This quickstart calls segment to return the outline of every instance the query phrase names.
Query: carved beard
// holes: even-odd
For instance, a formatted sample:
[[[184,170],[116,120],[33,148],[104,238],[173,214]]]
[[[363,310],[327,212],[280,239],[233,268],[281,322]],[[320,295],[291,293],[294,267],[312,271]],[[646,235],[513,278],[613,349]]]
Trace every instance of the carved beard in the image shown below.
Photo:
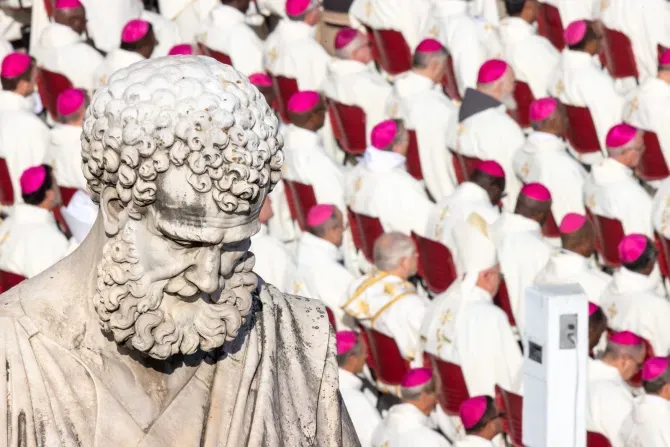
[[[186,302],[177,295],[165,292],[169,279],[150,284],[139,261],[139,255],[135,246],[132,220],[113,238],[106,243],[103,249],[103,257],[97,268],[97,292],[95,296],[94,305],[100,319],[102,330],[111,333],[117,343],[128,345],[154,358],[163,360],[178,353],[193,354],[199,349],[210,352],[236,336],[245,316],[250,312],[253,293],[257,286],[257,277],[252,271],[254,260],[253,254],[249,253],[239,262],[228,279],[222,276],[219,280],[221,291],[211,295],[202,293],[194,302]]]

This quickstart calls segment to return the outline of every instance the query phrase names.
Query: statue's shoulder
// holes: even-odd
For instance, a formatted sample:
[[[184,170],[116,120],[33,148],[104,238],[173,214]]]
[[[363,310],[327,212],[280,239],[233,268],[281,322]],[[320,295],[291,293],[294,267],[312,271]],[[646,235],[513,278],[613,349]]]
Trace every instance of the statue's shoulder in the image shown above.
[[[0,319],[7,319],[5,318],[17,319],[26,315],[21,305],[21,290],[24,286],[20,283],[19,285],[0,295]]]

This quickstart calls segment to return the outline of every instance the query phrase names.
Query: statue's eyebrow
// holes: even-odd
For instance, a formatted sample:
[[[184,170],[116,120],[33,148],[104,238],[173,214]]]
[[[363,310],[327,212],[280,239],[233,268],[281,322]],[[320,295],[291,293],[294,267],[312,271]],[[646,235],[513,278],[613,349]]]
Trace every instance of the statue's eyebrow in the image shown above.
[[[158,220],[157,225],[158,228],[166,237],[184,242],[201,242],[209,244],[220,244],[223,238],[223,233],[219,234],[208,234],[202,230],[184,229],[167,222]]]

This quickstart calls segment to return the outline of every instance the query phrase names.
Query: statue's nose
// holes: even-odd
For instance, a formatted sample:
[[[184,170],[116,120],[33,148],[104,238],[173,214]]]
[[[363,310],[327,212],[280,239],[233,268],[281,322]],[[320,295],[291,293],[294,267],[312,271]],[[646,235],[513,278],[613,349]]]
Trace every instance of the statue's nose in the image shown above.
[[[219,282],[220,258],[220,254],[218,249],[214,247],[202,248],[196,257],[194,264],[186,271],[185,278],[205,293],[214,293],[218,288]]]

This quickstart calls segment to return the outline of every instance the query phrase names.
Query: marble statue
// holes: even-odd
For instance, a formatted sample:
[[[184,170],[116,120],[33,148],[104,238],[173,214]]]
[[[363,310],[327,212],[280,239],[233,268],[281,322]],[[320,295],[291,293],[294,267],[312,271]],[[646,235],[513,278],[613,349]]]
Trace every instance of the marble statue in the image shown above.
[[[283,155],[277,120],[258,90],[241,73],[206,56],[174,56],[139,62],[116,72],[105,86],[97,90],[86,113],[81,140],[84,172],[92,198],[101,205],[93,230],[73,254],[40,275],[0,295],[0,446],[80,446],[84,447],[171,446],[237,447],[242,446],[359,446],[339,392],[334,340],[323,304],[283,294],[254,274],[249,238],[259,230],[258,213],[267,194],[279,180]]]

